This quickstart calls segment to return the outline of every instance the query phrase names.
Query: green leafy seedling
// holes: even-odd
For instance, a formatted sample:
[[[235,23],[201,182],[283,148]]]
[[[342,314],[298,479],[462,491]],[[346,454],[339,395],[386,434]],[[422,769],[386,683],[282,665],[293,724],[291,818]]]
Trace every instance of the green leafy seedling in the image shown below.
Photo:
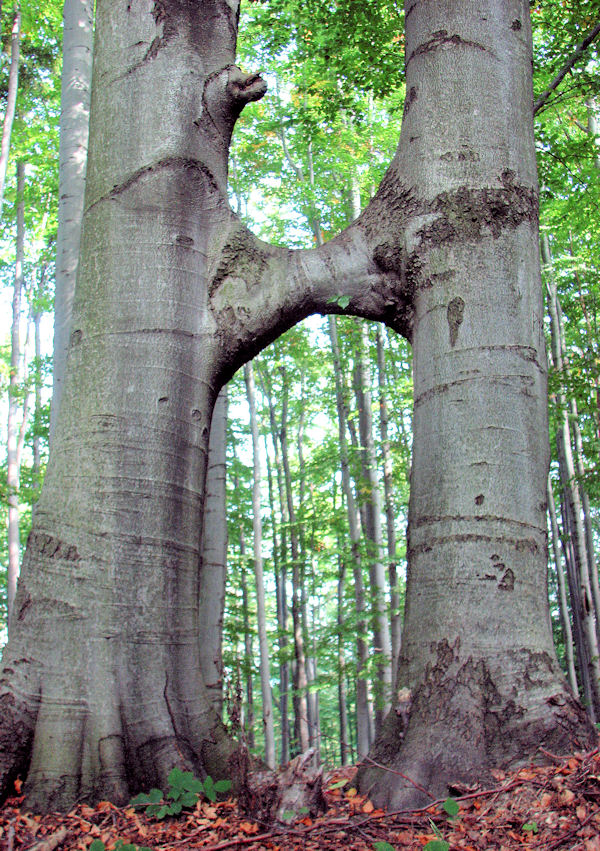
[[[130,805],[144,807],[147,815],[162,819],[167,816],[180,814],[184,808],[193,808],[202,794],[211,802],[216,802],[217,794],[228,791],[231,787],[231,782],[227,780],[214,781],[209,775],[205,778],[204,783],[198,779],[190,772],[174,768],[168,775],[169,788],[164,798],[161,790],[151,789],[149,793],[141,793],[131,800]]]
[[[530,832],[534,834],[537,834],[539,830],[537,822],[533,821],[532,822],[528,822],[524,824],[522,830],[526,832]]]
[[[207,776],[204,781],[203,786],[203,791],[206,798],[211,802],[215,802],[218,794],[226,792],[231,789],[231,781],[227,780],[219,780],[214,782],[210,776]]]
[[[436,824],[430,819],[429,820],[430,828],[437,838],[428,842],[427,842],[422,851],[449,851],[450,846],[448,842],[444,840],[440,831]]]
[[[373,847],[374,851],[395,851],[394,847],[386,841],[376,841]]]
[[[449,796],[444,802],[442,806],[444,810],[448,816],[451,821],[457,818],[459,813],[460,809],[458,802],[453,798]]]
[[[327,303],[330,304],[337,304],[343,311],[347,308],[350,302],[350,297],[343,295],[338,295],[330,298]]]

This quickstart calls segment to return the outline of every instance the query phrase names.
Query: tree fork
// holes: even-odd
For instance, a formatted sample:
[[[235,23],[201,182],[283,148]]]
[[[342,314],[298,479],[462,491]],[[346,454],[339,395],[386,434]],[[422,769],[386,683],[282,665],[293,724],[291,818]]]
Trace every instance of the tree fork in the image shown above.
[[[209,427],[216,395],[233,372],[286,329],[311,313],[342,312],[339,296],[350,299],[344,312],[384,321],[413,341],[415,380],[414,455],[409,516],[409,574],[399,684],[413,690],[413,709],[403,741],[392,713],[373,754],[434,791],[453,779],[483,777],[491,765],[530,757],[541,742],[554,751],[591,740],[594,732],[570,694],[554,658],[545,599],[546,391],[536,209],[537,187],[532,131],[531,38],[526,0],[408,2],[406,11],[407,95],[401,144],[372,204],[349,229],[318,249],[295,252],[267,245],[244,229],[226,201],[227,145],[241,104],[262,89],[257,79],[233,72],[238,9],[235,1],[145,0],[134,5],[101,0],[98,4],[84,227],[66,379],[53,445],[15,602],[16,621],[3,658],[1,740],[12,748],[0,758],[0,787],[5,795],[16,772],[29,770],[25,786],[29,806],[68,809],[76,798],[119,800],[150,785],[162,785],[174,765],[233,779],[242,760],[211,708],[201,677],[197,591]],[[358,780],[380,803],[410,805],[416,797],[387,771],[364,769]]]

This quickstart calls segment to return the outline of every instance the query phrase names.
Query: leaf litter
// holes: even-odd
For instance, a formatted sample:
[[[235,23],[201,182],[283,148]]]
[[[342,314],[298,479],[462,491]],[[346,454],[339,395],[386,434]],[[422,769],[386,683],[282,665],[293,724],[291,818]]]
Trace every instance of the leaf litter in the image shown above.
[[[355,766],[335,770],[326,774],[324,787],[328,811],[316,819],[300,813],[287,824],[261,825],[240,811],[234,798],[216,802],[199,800],[192,812],[159,821],[129,806],[120,808],[103,800],[95,808],[82,803],[66,814],[33,815],[24,808],[20,781],[16,782],[15,794],[0,810],[0,850],[9,851],[87,851],[96,839],[109,851],[125,846],[161,851],[243,849],[250,851],[318,851],[400,849],[446,848],[467,851],[515,851],[522,848],[526,851],[600,851],[600,755],[598,750],[561,757],[541,751],[548,765],[528,765],[513,772],[494,771],[495,788],[453,787],[451,798],[435,802],[419,811],[383,812],[351,785]]]

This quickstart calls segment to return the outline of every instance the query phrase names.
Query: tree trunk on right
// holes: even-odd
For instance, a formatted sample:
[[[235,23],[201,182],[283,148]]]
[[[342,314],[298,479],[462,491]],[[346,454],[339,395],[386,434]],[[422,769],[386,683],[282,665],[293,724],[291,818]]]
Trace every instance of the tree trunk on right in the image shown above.
[[[415,783],[437,796],[446,794],[448,781],[484,780],[489,767],[509,764],[542,747],[556,753],[570,748],[577,729],[591,742],[593,734],[568,689],[554,653],[547,608],[539,605],[546,592],[546,478],[548,469],[546,371],[538,248],[538,192],[532,128],[531,41],[528,4],[521,0],[489,0],[476,4],[444,0],[434,3],[406,3],[406,105],[397,163],[408,182],[400,187],[384,180],[378,193],[403,193],[410,213],[400,244],[381,243],[379,265],[400,264],[402,275],[414,288],[414,442],[409,515],[407,593],[398,685],[412,690],[412,709],[404,739],[401,722],[392,711],[370,757],[411,780],[366,763],[359,774],[360,787],[377,803],[394,809],[428,802]]]

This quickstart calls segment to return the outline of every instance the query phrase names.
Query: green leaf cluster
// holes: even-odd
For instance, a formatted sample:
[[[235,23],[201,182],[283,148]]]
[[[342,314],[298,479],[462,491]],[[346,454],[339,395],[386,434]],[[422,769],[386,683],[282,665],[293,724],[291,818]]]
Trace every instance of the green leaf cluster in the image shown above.
[[[131,800],[130,805],[136,807],[145,807],[145,813],[158,819],[180,814],[182,810],[194,807],[202,794],[211,802],[216,801],[218,794],[231,790],[231,782],[227,780],[214,781],[209,775],[202,781],[194,777],[193,773],[174,768],[168,775],[169,788],[164,796],[162,790],[154,788],[148,793],[140,793]]]

